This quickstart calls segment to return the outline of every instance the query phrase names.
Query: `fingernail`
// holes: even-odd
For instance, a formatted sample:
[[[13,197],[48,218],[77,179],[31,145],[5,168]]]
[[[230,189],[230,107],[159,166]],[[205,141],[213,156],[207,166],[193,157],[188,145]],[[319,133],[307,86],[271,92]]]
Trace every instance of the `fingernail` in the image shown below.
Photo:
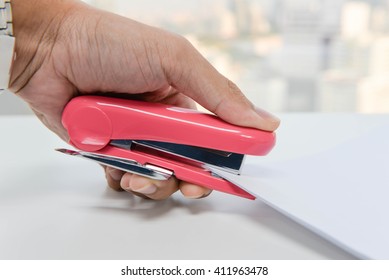
[[[280,123],[280,119],[274,115],[260,108],[256,107],[255,106],[255,110],[256,114],[265,122],[261,122],[261,126],[258,128],[269,131],[273,131],[277,129],[279,127]]]
[[[190,199],[200,199],[208,197],[211,193],[211,191],[206,193],[205,193],[201,195],[189,197],[186,198]]]
[[[157,191],[157,187],[154,185],[148,185],[140,189],[134,190],[132,191],[136,192],[146,195],[150,195],[156,192]]]
[[[268,119],[270,119],[275,122],[280,122],[280,119],[274,115],[258,107],[255,107],[255,110],[257,114],[263,118]]]
[[[187,199],[195,199],[193,200],[198,199],[204,198],[209,195],[199,195],[197,196],[186,196]]]
[[[204,193],[201,193],[184,196],[188,199],[199,199],[204,198],[210,195],[212,191],[210,190]]]
[[[205,197],[203,195],[199,195],[197,196],[185,196],[185,198],[190,199],[199,199]]]
[[[111,168],[110,170],[109,168],[107,172],[111,178],[116,181],[120,181],[124,173],[123,171]]]

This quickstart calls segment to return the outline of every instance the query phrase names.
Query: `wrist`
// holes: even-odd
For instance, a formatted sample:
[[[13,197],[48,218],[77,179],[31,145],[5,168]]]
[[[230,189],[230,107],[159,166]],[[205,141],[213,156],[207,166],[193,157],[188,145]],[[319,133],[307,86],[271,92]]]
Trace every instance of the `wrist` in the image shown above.
[[[28,82],[36,71],[40,68],[51,49],[61,28],[61,24],[67,14],[77,1],[69,0],[12,0],[13,31],[15,38],[15,51],[16,57],[12,67],[10,82],[10,87],[12,91],[17,92],[21,90]]]

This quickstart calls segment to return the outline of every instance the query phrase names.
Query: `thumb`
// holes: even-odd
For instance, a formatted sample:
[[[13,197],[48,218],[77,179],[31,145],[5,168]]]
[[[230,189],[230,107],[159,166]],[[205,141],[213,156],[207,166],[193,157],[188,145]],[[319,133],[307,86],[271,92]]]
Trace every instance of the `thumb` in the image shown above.
[[[218,72],[190,43],[186,42],[183,47],[185,49],[179,52],[185,57],[178,57],[174,69],[177,73],[173,71],[167,72],[170,78],[170,82],[177,90],[190,97],[205,108],[214,113],[224,120],[235,125],[250,127],[268,131],[273,131],[277,129],[280,123],[278,118],[265,111],[254,106],[244,95],[236,85]]]

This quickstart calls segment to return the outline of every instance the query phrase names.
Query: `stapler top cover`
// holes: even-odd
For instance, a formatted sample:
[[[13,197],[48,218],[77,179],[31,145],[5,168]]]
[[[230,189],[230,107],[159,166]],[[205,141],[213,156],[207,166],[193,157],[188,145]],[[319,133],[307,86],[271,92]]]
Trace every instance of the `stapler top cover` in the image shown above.
[[[113,140],[121,140],[125,139],[136,140],[146,140],[180,144],[248,155],[265,155],[275,146],[275,133],[230,124],[213,115],[194,110],[176,107],[170,105],[99,96],[81,96],[71,100],[65,108],[63,114],[62,121],[69,134],[71,144],[84,151],[95,152],[105,147]]]

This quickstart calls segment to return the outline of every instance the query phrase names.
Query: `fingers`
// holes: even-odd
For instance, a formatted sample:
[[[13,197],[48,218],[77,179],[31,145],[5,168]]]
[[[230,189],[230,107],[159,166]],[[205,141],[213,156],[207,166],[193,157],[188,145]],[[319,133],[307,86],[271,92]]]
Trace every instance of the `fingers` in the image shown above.
[[[148,179],[148,178],[118,170],[110,167],[104,167],[108,184],[113,189],[119,191],[125,190],[126,191],[142,197],[146,197],[155,200],[163,200],[169,197],[179,189],[186,198],[193,199],[197,199],[207,197],[212,191],[209,189],[178,180],[174,177],[172,177],[168,180],[164,181]]]
[[[166,62],[167,67],[166,72],[170,83],[180,91],[190,97],[204,107],[217,115],[226,121],[237,125],[251,127],[270,131],[274,131],[278,127],[280,122],[278,118],[265,111],[255,107],[243,94],[237,86],[218,72],[217,70],[198,53],[192,45],[184,39],[178,39],[179,43],[175,42],[175,57],[174,62],[170,61]]]
[[[125,173],[126,172],[110,167],[103,166],[105,170],[106,177],[108,185],[113,189],[117,191],[122,191],[120,184],[122,178]]]
[[[135,194],[141,196],[149,198],[155,200],[161,200],[165,199],[169,197],[178,190],[179,182],[175,177],[171,177],[170,179],[162,181],[156,180],[151,179],[134,174],[126,173],[122,178],[121,182],[121,186],[124,190]]]
[[[200,186],[194,185],[190,183],[182,181],[180,184],[179,188],[182,194],[187,198],[195,199],[204,198],[210,195],[212,191],[211,190]]]
[[[140,196],[146,197],[155,200],[163,200],[169,197],[179,189],[184,196],[189,199],[197,199],[207,197],[211,193],[210,189],[205,188],[185,182],[177,180],[175,177],[171,177],[171,178],[165,181],[155,180],[150,179],[140,176],[128,173],[126,173],[122,178],[121,183],[121,187],[125,190]]]

